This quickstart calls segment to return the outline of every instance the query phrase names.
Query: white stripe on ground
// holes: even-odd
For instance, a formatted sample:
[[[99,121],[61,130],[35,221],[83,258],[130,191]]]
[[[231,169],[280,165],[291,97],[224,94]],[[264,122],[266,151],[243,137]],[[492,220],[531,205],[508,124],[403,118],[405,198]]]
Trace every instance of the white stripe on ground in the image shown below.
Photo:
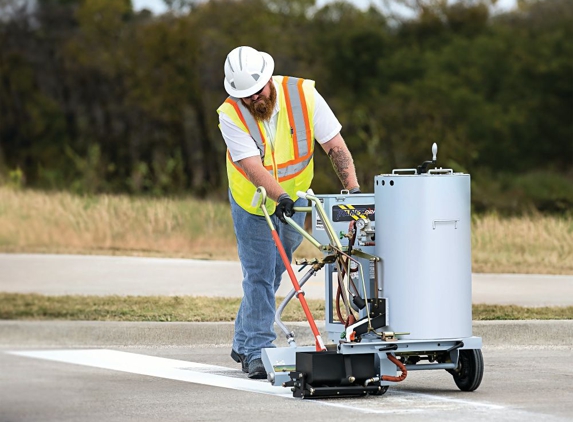
[[[112,370],[156,377],[217,387],[270,395],[285,398],[292,398],[291,392],[285,388],[271,386],[267,381],[256,381],[243,378],[244,374],[239,370],[225,367],[151,356],[106,349],[83,349],[78,350],[18,351],[6,352],[13,355]],[[408,402],[407,406],[401,404],[397,407],[386,407],[385,409],[364,407],[369,403],[351,399],[343,402],[326,401],[322,400],[312,402],[322,405],[367,413],[387,414],[392,413],[412,413],[427,410],[429,405],[443,403],[457,407],[469,407],[496,410],[504,409],[503,406],[466,400],[453,399],[434,395],[392,391],[391,396],[400,402]]]

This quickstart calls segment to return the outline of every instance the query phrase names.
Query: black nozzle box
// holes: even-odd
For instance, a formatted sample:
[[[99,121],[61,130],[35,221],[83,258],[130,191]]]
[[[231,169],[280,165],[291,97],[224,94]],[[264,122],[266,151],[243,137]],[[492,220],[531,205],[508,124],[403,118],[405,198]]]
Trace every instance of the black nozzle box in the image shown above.
[[[306,382],[314,386],[325,385],[348,385],[358,383],[363,385],[364,381],[377,375],[375,364],[375,353],[370,353],[346,355],[340,354],[335,351],[328,351],[324,352],[296,352],[296,371],[304,374]]]

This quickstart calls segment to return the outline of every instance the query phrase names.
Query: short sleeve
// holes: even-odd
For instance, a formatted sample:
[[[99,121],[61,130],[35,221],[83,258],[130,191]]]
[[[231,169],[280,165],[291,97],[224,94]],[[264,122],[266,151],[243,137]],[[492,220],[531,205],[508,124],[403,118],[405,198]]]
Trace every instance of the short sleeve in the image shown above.
[[[341,131],[342,127],[340,123],[329,106],[315,88],[315,107],[313,119],[314,131],[315,138],[321,145],[335,137]]]

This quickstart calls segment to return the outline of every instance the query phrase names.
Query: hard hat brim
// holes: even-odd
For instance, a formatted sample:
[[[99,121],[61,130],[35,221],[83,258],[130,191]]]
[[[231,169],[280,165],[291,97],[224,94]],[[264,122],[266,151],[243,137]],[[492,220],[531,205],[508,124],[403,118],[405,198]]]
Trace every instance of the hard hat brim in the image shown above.
[[[232,87],[225,77],[224,82],[224,86],[226,91],[231,97],[240,98],[245,98],[251,96],[263,88],[268,82],[271,78],[273,74],[274,70],[274,60],[271,55],[264,52],[260,52],[265,62],[265,66],[264,70],[256,84],[248,89],[242,90],[238,90]]]

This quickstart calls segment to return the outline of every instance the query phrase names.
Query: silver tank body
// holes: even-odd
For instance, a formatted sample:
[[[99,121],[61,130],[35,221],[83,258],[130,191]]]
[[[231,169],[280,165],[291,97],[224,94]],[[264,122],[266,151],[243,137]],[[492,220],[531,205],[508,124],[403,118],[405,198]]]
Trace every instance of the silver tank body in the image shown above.
[[[471,337],[472,331],[471,244],[470,175],[460,173],[454,173],[450,170],[424,174],[393,174],[375,176],[376,238],[375,254],[383,259],[383,297],[388,298],[388,329],[397,332],[410,332],[402,339],[438,339]]]

